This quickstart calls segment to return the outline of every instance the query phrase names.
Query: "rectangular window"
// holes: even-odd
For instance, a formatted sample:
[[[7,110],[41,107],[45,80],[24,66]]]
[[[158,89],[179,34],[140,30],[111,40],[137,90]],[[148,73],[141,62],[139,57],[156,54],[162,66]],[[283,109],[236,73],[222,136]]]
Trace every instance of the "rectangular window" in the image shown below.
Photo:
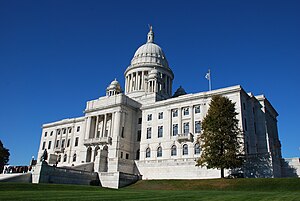
[[[49,141],[48,144],[48,150],[51,149],[51,143],[53,142]]]
[[[151,137],[151,127],[147,128],[147,139],[150,139]]]
[[[121,132],[121,137],[124,138],[124,127],[123,125]]]
[[[184,114],[185,116],[189,115],[189,108],[187,107],[183,109]]]
[[[68,139],[67,142],[67,147],[71,146],[70,145],[70,139]]]
[[[200,105],[196,105],[198,106],[195,106],[195,114],[201,113],[200,112]]]
[[[42,150],[46,149],[45,148],[45,146],[46,142],[43,142],[42,146]]]
[[[56,141],[56,146],[54,147],[58,148],[59,144],[59,140]]]
[[[247,120],[248,119],[244,118],[244,122],[245,126],[244,127],[246,132],[247,130]]]
[[[195,133],[200,133],[201,131],[201,122],[199,121],[195,121]]]
[[[151,121],[152,119],[152,114],[148,114],[147,119],[147,121]]]
[[[79,137],[76,137],[75,140],[75,147],[78,146]]]
[[[126,153],[126,159],[129,159],[129,155],[130,154]]]
[[[44,136],[47,137],[47,132],[45,132]]]
[[[185,122],[187,123],[184,123],[184,133],[186,136],[189,132],[189,122]]]
[[[173,109],[172,111],[172,115],[173,117],[177,117],[178,115],[178,109]]]
[[[123,158],[123,152],[121,152],[121,156],[119,157]]]
[[[178,124],[173,124],[173,136],[177,136],[178,134]]]
[[[137,141],[141,141],[141,130],[138,130],[137,135]]]
[[[70,128],[68,130],[70,134],[72,132],[72,128]]]
[[[158,138],[163,137],[163,126],[158,126]]]
[[[142,124],[142,118],[139,118],[138,120],[138,124]]]
[[[80,130],[80,126],[77,126],[77,132],[81,131]]]
[[[63,139],[61,143],[61,147],[64,148],[65,143],[65,139]]]
[[[53,131],[51,131],[50,136],[54,135],[53,134]]]
[[[57,131],[57,135],[60,135],[60,131],[61,132],[59,128]]]
[[[163,119],[163,112],[160,112],[158,115],[158,119]]]
[[[66,129],[64,128],[63,130],[63,134],[66,134]]]

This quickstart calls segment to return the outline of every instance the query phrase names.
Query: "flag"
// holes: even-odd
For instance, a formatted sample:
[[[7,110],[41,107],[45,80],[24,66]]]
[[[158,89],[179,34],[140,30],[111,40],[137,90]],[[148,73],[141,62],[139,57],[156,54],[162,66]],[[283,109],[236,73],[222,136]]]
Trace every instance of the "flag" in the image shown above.
[[[206,72],[205,78],[208,80],[210,80],[210,72],[209,70],[207,74]]]

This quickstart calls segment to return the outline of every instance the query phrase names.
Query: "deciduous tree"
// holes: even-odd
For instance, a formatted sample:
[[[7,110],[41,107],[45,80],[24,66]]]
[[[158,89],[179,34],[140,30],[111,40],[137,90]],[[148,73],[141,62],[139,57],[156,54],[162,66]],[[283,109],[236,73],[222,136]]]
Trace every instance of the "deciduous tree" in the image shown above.
[[[4,165],[7,165],[9,160],[10,152],[9,154],[9,149],[6,149],[3,145],[2,141],[0,139],[0,173],[3,172]]]

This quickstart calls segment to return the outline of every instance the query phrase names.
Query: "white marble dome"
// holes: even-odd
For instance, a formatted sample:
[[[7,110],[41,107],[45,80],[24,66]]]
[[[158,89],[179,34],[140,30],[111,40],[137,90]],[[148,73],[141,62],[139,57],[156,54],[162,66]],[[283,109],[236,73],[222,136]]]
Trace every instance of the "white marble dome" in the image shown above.
[[[150,42],[147,43],[138,48],[134,55],[133,59],[131,61],[131,66],[141,65],[146,64],[152,64],[164,67],[169,68],[169,66],[165,55],[163,51],[157,44]]]

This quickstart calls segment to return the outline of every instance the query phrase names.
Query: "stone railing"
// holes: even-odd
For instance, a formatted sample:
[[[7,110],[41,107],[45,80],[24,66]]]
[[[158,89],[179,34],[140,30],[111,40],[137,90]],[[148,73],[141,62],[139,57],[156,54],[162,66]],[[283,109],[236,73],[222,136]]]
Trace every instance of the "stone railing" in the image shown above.
[[[195,136],[191,133],[184,133],[182,134],[178,134],[177,137],[177,141],[181,143],[182,142],[189,141],[193,142],[193,136]]]
[[[99,137],[101,138],[97,138],[85,139],[84,141],[84,145],[98,145],[111,144],[112,139],[110,138],[112,137]]]
[[[65,149],[66,148],[60,147],[56,147],[55,149],[54,147],[54,152],[59,153],[63,153]]]

